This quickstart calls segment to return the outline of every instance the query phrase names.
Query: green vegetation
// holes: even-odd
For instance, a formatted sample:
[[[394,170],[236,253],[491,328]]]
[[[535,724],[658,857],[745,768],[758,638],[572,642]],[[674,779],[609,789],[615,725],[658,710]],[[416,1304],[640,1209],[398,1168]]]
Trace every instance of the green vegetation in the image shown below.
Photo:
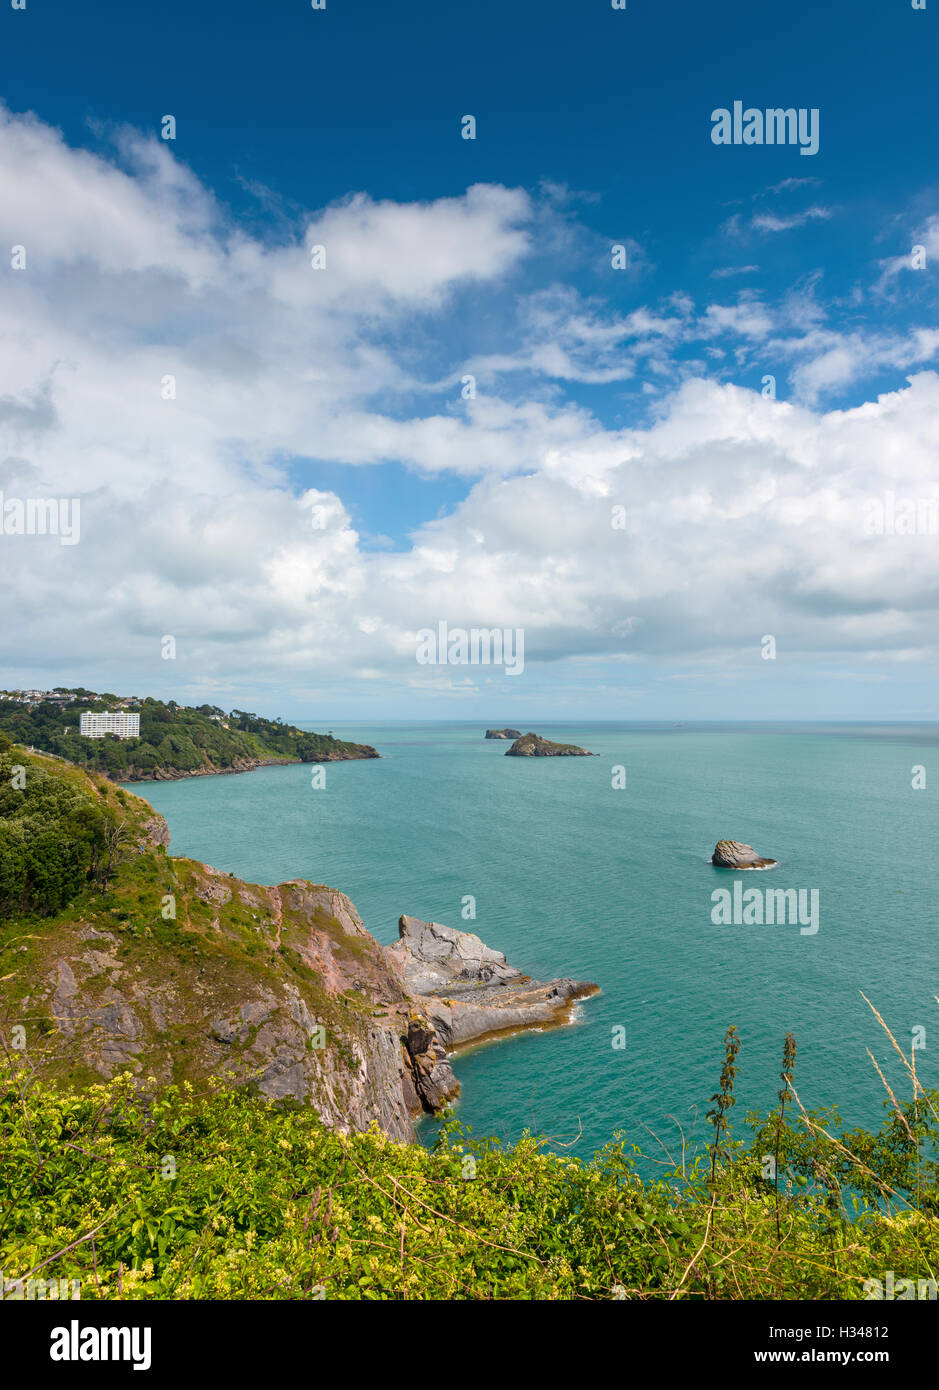
[[[264,761],[313,762],[378,756],[372,748],[305,731],[237,709],[229,713],[208,704],[192,709],[147,698],[131,711],[140,713],[140,738],[121,739],[111,734],[99,739],[82,738],[78,731],[81,712],[117,710],[118,698],[76,688],[77,700],[64,705],[47,699],[32,707],[0,696],[0,730],[17,742],[65,758],[79,766],[102,773],[115,780],[144,780],[158,775],[232,770]]]
[[[107,886],[124,839],[119,817],[100,803],[87,779],[64,775],[61,769],[51,770],[15,749],[6,736],[0,733],[0,917],[21,914],[47,914],[59,911],[80,892],[89,880],[104,890]]]
[[[795,1128],[778,1115],[748,1118],[755,1135],[749,1144],[728,1138],[724,1105],[713,1146],[652,1183],[636,1176],[636,1151],[614,1142],[589,1162],[549,1152],[532,1136],[511,1147],[474,1139],[451,1123],[431,1150],[393,1143],[377,1131],[347,1136],[325,1129],[311,1112],[219,1086],[199,1096],[188,1083],[144,1094],[128,1075],[76,1095],[37,1084],[24,1062],[8,1051],[9,1063],[0,1076],[0,1156],[10,1186],[0,1219],[0,1263],[9,1277],[80,1278],[83,1298],[358,1299],[863,1298],[865,1281],[895,1270],[898,1278],[935,1280],[939,1266],[936,1092],[897,1109],[879,1134],[835,1134],[831,1116],[805,1115]],[[778,1150],[785,1182],[767,1180],[763,1155]]]
[[[114,946],[114,962],[135,984],[127,999],[156,998],[170,981],[174,994],[172,1026],[162,1030],[149,1007],[137,1007],[139,1047],[163,1080],[203,1082],[211,1067],[205,1049],[205,1000],[211,994],[215,1018],[236,1017],[244,1001],[289,987],[327,1030],[327,1047],[337,1050],[367,1030],[367,1004],[328,992],[321,977],[305,963],[300,950],[313,930],[331,933],[334,960],[367,967],[369,951],[382,955],[376,942],[347,936],[330,915],[329,898],[293,908],[273,889],[250,885],[187,858],[169,857],[159,839],[165,826],[147,802],[109,781],[52,757],[0,747],[0,998],[0,1035],[17,1025],[27,1029],[31,1058],[40,1061],[43,1080],[66,1086],[100,1080],[100,1032],[83,1035],[82,1041],[50,1020],[49,992],[61,961],[83,957],[94,944],[104,955]],[[80,1012],[93,1015],[114,1003],[116,982],[107,968],[82,980]],[[230,1075],[246,1080],[256,1072],[242,1041],[229,1047]],[[48,1035],[39,1054],[34,1049],[37,1030]],[[14,768],[22,769],[15,788],[9,784]],[[164,918],[162,908],[170,901],[173,916]]]

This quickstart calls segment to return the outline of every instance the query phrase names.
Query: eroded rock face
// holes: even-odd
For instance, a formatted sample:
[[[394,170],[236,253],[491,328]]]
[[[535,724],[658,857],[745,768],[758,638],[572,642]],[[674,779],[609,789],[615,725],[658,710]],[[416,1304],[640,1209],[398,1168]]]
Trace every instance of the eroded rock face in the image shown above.
[[[272,888],[250,885],[193,861],[165,860],[151,922],[97,915],[87,920],[57,922],[29,937],[29,995],[9,1007],[22,1013],[33,1058],[49,1075],[76,1084],[125,1072],[165,1084],[185,1078],[197,1086],[214,1074],[238,1084],[252,1083],[273,1100],[289,1097],[312,1107],[330,1127],[363,1130],[375,1120],[393,1140],[413,1139],[413,1115],[445,1105],[460,1090],[432,1025],[422,1013],[427,1036],[416,1035],[408,1022],[418,1006],[380,945],[366,931],[352,903],[335,889],[298,881]],[[164,923],[159,910],[164,887],[174,893],[176,918]]]
[[[144,822],[142,828],[145,837],[141,843],[140,848],[143,853],[150,847],[161,847],[168,850],[170,843],[170,836],[168,826],[164,818],[155,813],[151,818]]]
[[[556,1026],[569,1022],[574,1001],[599,992],[596,984],[563,978],[540,983],[507,963],[504,954],[487,946],[476,935],[433,923],[403,915],[399,921],[399,941],[386,950],[397,964],[408,988],[420,996],[420,1004],[446,1049],[463,1046],[497,1035],[533,1027]]]
[[[546,757],[595,756],[580,747],[552,742],[534,733],[530,732],[518,738],[511,748],[506,752],[506,756],[527,757]]]
[[[595,985],[569,979],[534,981],[473,934],[403,915],[395,947],[381,947],[365,928],[352,902],[335,889],[298,880],[267,889],[190,861],[168,861],[165,873],[174,875],[177,919],[156,931],[108,918],[59,924],[35,949],[36,987],[24,1004],[30,1016],[45,1014],[53,1025],[47,1055],[63,1078],[92,1073],[106,1079],[124,1071],[165,1084],[184,1077],[196,1084],[218,1074],[237,1084],[253,1083],[270,1099],[292,1098],[310,1106],[333,1128],[363,1130],[375,1120],[392,1139],[411,1140],[415,1114],[438,1111],[457,1096],[460,1088],[447,1054],[453,1049],[504,1033],[567,1023],[575,1000],[596,992]]]
[[[488,947],[476,935],[435,923],[428,923],[403,914],[399,920],[399,941],[387,949],[401,966],[404,980],[409,990],[418,995],[432,994],[440,990],[468,985],[501,984],[519,977],[521,972],[507,965],[505,955]]]
[[[522,737],[522,732],[509,728],[503,729],[490,729],[486,731],[485,739],[517,739]]]
[[[761,856],[750,846],[741,842],[729,840],[720,840],[715,847],[711,861],[715,866],[739,870],[756,870],[774,867],[779,863],[774,859]]]
[[[191,1082],[196,1088],[217,1075],[236,1085],[252,1084],[271,1099],[291,1098],[314,1109],[327,1125],[342,1130],[364,1130],[375,1121],[392,1140],[411,1141],[415,1115],[442,1108],[460,1092],[447,1053],[453,1047],[507,1030],[565,1022],[573,1000],[596,989],[572,980],[533,982],[473,934],[403,916],[397,946],[385,949],[369,934],[350,899],[331,887],[297,879],[272,887],[250,884],[199,862],[167,856],[167,824],[130,792],[121,802],[134,833],[126,851],[137,869],[142,856],[150,856],[150,873],[124,882],[120,866],[106,893],[95,893],[84,910],[38,920],[16,945],[16,968],[0,976],[0,1013],[25,1029],[30,1062],[47,1079],[80,1086],[127,1071],[143,1085]]]

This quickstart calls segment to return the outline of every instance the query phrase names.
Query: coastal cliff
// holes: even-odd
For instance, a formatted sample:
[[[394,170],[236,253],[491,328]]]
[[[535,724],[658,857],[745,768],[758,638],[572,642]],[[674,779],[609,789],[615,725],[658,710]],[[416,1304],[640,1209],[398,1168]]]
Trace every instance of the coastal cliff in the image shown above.
[[[116,780],[131,782],[178,780],[195,777],[244,773],[265,766],[278,766],[303,762],[326,763],[372,759],[381,757],[377,751],[370,745],[346,744],[341,750],[330,749],[309,757],[280,757],[234,758],[231,765],[219,766],[207,759],[197,767],[185,769],[172,766],[149,768],[140,768],[132,764],[115,775]]]
[[[251,1087],[270,1100],[291,1099],[313,1109],[333,1129],[361,1131],[374,1122],[395,1141],[412,1139],[414,1116],[441,1109],[460,1092],[447,1056],[451,1049],[505,1032],[567,1022],[573,1000],[597,991],[595,986],[563,979],[538,985],[471,934],[402,916],[399,943],[386,949],[369,934],[350,899],[334,888],[297,879],[272,887],[251,884],[191,859],[169,857],[166,821],[134,795],[50,758],[28,757],[17,748],[4,756],[25,762],[27,786],[47,805],[50,787],[66,782],[71,804],[80,796],[122,831],[112,873],[85,888],[75,888],[69,904],[45,917],[8,917],[0,926],[6,969],[0,984],[0,1024],[6,1036],[15,1025],[24,1030],[26,1057],[39,1076],[79,1087],[124,1073],[162,1085],[187,1081],[199,1089],[212,1087],[212,1078]]]

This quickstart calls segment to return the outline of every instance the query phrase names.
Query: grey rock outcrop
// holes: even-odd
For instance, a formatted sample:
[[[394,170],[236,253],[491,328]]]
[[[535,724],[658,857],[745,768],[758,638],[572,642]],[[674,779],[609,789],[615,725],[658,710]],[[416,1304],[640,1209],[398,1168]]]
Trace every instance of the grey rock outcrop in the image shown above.
[[[720,840],[715,847],[711,861],[714,866],[736,870],[760,870],[777,866],[777,860],[759,855],[752,847],[744,843],[730,840]]]
[[[596,984],[563,978],[540,983],[507,963],[505,955],[487,946],[476,935],[404,915],[399,921],[399,941],[386,950],[398,966],[406,986],[420,998],[421,1005],[446,1049],[464,1046],[498,1035],[534,1027],[557,1026],[569,1022],[574,1002],[599,992]]]

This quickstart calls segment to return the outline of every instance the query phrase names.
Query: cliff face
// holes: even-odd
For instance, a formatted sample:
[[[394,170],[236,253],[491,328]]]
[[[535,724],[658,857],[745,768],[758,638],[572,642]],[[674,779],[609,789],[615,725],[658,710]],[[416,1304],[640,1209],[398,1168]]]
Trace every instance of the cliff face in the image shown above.
[[[291,1098],[316,1110],[327,1124],[345,1130],[364,1130],[374,1120],[392,1139],[410,1140],[414,1116],[441,1108],[460,1091],[447,1057],[449,1048],[506,1030],[566,1021],[572,999],[595,988],[570,981],[532,982],[472,935],[403,916],[399,943],[385,949],[368,933],[349,898],[335,889],[298,880],[271,887],[249,884],[193,860],[169,858],[167,825],[145,802],[102,781],[92,791],[121,808],[129,831],[128,847],[109,890],[91,892],[56,917],[0,925],[6,970],[0,984],[0,1028],[8,1039],[17,1024],[24,1030],[26,1059],[42,1074],[77,1086],[127,1070],[139,1078],[207,1085],[212,1077],[253,1086],[272,1099]]]
[[[163,1082],[186,1079],[200,1086],[216,1075],[236,1084],[251,1083],[272,1100],[289,1097],[313,1107],[330,1126],[363,1130],[374,1119],[393,1139],[411,1138],[411,1119],[432,1092],[414,1083],[413,1071],[424,1059],[417,1039],[412,1053],[404,1044],[415,1007],[382,949],[365,930],[349,899],[330,888],[297,881],[270,888],[250,885],[188,860],[168,860],[166,887],[175,899],[176,921],[164,922],[157,911],[148,925],[107,912],[85,914],[30,943],[14,961],[32,983],[14,1008],[9,1000],[6,1023],[23,1022],[36,1041],[35,1059],[42,1070],[77,1083],[126,1071]],[[433,1096],[438,1106],[457,1091],[448,1067]]]

